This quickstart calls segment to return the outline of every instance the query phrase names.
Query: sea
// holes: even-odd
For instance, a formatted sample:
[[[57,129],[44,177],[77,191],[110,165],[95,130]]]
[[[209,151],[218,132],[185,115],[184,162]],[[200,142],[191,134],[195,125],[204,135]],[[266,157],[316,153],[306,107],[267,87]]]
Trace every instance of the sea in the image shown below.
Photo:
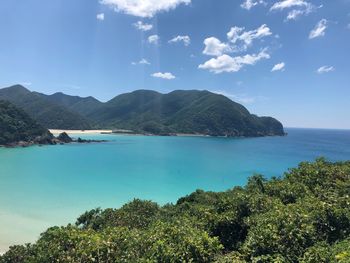
[[[236,186],[244,186],[250,175],[261,174],[267,178],[280,176],[303,161],[312,161],[321,156],[331,161],[339,161],[350,160],[350,130],[297,129],[287,128],[288,136],[278,137],[242,138],[183,137],[136,136],[118,135],[88,135],[80,136],[86,139],[109,140],[103,143],[77,144],[20,148],[0,148],[0,252],[4,252],[12,245],[35,241],[50,226],[74,223],[77,217],[84,212],[94,208],[117,208],[136,198],[155,201],[162,205],[168,203],[175,203],[178,198],[189,194],[197,189],[212,191],[223,191]]]

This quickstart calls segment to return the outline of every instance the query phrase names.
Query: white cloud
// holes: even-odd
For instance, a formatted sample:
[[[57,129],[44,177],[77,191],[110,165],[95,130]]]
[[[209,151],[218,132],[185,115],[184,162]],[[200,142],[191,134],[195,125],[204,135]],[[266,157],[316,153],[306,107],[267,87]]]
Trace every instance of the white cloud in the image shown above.
[[[303,9],[299,10],[296,9],[289,12],[286,18],[286,20],[295,20],[299,18],[301,16],[309,14],[312,10],[313,9],[307,8],[303,10],[301,10]]]
[[[100,13],[96,15],[97,20],[103,21],[105,17],[104,18],[104,13]]]
[[[271,72],[278,71],[284,71],[285,69],[285,64],[286,63],[282,62],[280,63],[279,63],[275,65],[274,66],[271,70]]]
[[[328,21],[325,19],[323,19],[319,21],[313,30],[312,29],[309,35],[309,39],[311,39],[323,36],[325,35],[325,31],[327,28]]]
[[[227,34],[228,43],[222,42],[218,39],[214,37],[211,37],[204,40],[205,48],[203,54],[214,56],[216,57],[209,60],[204,63],[199,65],[198,68],[202,69],[206,69],[216,74],[226,72],[236,72],[246,65],[253,65],[260,60],[270,58],[270,56],[265,49],[257,54],[247,54],[243,56],[239,56],[233,57],[226,54],[229,53],[246,50],[253,43],[254,39],[259,39],[273,34],[270,29],[265,23],[257,29],[245,32],[243,27],[232,27]]]
[[[148,31],[152,29],[153,27],[153,25],[152,24],[148,24],[141,22],[143,21],[139,21],[133,24],[135,27],[136,28],[139,30],[144,31]]]
[[[287,22],[289,20],[297,20],[299,17],[310,14],[311,13],[318,9],[323,7],[323,5],[321,5],[317,7],[309,3],[307,3],[307,5],[302,9],[297,9],[291,10],[288,14],[286,18]]]
[[[170,80],[177,78],[171,73],[167,72],[164,73],[160,72],[156,72],[158,73],[154,73],[150,76],[157,78],[160,78]]]
[[[242,8],[248,10],[249,10],[253,7],[260,4],[264,4],[265,6],[266,2],[262,0],[253,1],[255,0],[245,0],[241,5]]]
[[[178,35],[180,36],[177,36],[167,42],[172,43],[183,42],[185,46],[189,46],[191,42],[191,41],[190,37],[186,35],[184,36]]]
[[[305,7],[309,5],[309,3],[303,0],[283,0],[278,2],[277,2],[270,8],[271,12],[273,10],[282,10],[293,7]]]
[[[131,15],[139,17],[146,17],[150,18],[160,12],[165,12],[176,8],[178,5],[183,4],[187,5],[191,3],[191,0],[101,0],[100,3],[109,6],[118,12],[122,12]]]
[[[266,24],[263,24],[258,28],[254,30],[248,31],[244,31],[243,32],[244,28],[236,27],[232,27],[228,33],[227,32],[227,37],[231,43],[236,44],[238,43],[236,42],[242,41],[244,46],[240,47],[236,46],[232,49],[237,50],[246,50],[252,43],[254,39],[259,39],[268,36],[272,35],[272,33],[269,27],[268,28]]]
[[[223,43],[218,39],[214,37],[209,37],[211,38],[206,38],[204,41],[205,48],[203,52],[203,54],[214,56],[219,56],[223,54],[223,53],[230,52],[231,50],[229,45],[225,43]]]
[[[140,61],[136,62],[133,62],[130,64],[135,65],[148,65],[152,64],[145,59],[145,58],[141,59]]]
[[[323,66],[321,67],[317,70],[318,75],[319,74],[321,74],[331,72],[335,70],[336,69],[332,66]]]
[[[148,37],[148,41],[150,44],[154,44],[157,45],[159,43],[160,37],[157,35],[152,35]]]
[[[317,7],[312,4],[304,0],[283,0],[275,3],[270,9],[270,11],[276,10],[281,11],[285,9],[288,9],[293,8],[293,10],[289,11],[287,17],[286,16],[286,21],[293,20],[295,20],[304,15],[307,15],[316,10],[317,8]],[[320,8],[324,5],[322,5],[318,7],[319,8]]]
[[[249,54],[242,56],[231,57],[231,56],[225,54],[220,56],[216,58],[213,58],[200,65],[199,66],[198,68],[202,69],[206,69],[216,74],[226,72],[236,72],[240,70],[243,66],[248,65],[255,65],[259,60],[264,59],[269,59],[270,55],[264,50],[260,52],[261,53],[249,55],[251,54]]]
[[[295,10],[290,11],[287,16],[286,20],[295,20],[299,17],[305,14],[306,11],[304,10],[299,10],[295,9]]]
[[[251,46],[254,40],[257,39],[272,35],[271,29],[264,24],[258,28],[254,30],[248,31],[244,31],[244,27],[238,27],[236,26],[231,28],[227,35],[228,43],[222,42],[218,39],[214,37],[211,37],[204,40],[205,48],[203,54],[214,56],[221,56],[222,54],[240,51],[244,51],[250,46]]]
[[[231,27],[230,31],[227,33],[227,37],[231,42],[235,43],[239,38],[241,34],[241,33],[244,29],[243,27],[239,27],[235,26],[236,27]]]

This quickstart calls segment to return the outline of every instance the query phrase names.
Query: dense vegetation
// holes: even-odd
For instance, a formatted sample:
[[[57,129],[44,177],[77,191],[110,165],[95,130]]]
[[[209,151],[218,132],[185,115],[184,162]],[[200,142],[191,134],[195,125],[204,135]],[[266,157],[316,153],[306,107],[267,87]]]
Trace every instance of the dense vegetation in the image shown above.
[[[83,98],[75,96],[69,96],[62,93],[56,93],[51,96],[29,91],[19,85],[0,90],[0,98],[9,100],[26,111],[43,125],[48,128],[75,129],[87,129],[94,127],[131,130],[142,133],[161,134],[183,133],[196,134],[204,134],[216,136],[251,136],[284,135],[282,123],[270,117],[258,117],[249,113],[245,107],[223,96],[206,91],[189,90],[185,91],[178,90],[167,94],[163,94],[148,90],[140,90],[120,95],[105,103],[99,101],[92,97]]]
[[[16,85],[8,88],[0,89],[0,99],[9,101],[19,108],[22,109],[40,124],[46,128],[51,129],[88,129],[92,127],[90,122],[80,115],[60,105],[53,103],[47,99],[45,95],[35,92],[31,92],[20,85]]]
[[[179,199],[175,205],[169,204],[161,207],[150,201],[135,200],[118,209],[95,209],[87,212],[80,216],[75,224],[64,227],[53,227],[44,232],[35,244],[11,247],[9,251],[0,258],[0,263],[41,262],[209,262],[298,262],[311,263],[350,262],[350,162],[331,163],[321,159],[313,163],[301,163],[298,168],[291,170],[282,177],[266,180],[260,175],[252,176],[245,187],[236,187],[225,192],[216,193],[198,190],[188,196]]]
[[[248,110],[241,105],[223,96],[206,91],[189,90],[185,91],[180,90],[171,92],[167,94],[161,94],[155,91],[141,90],[120,95],[111,100],[88,116],[90,118],[104,126],[114,127],[133,130],[155,134],[184,133],[196,133],[217,136],[253,136],[276,135],[283,135],[284,133],[282,124],[273,118],[260,118],[249,113]]]
[[[83,98],[78,96],[70,96],[60,92],[54,94],[50,95],[44,95],[48,101],[55,104],[60,105],[68,109],[73,112],[80,114],[82,116],[88,117],[91,114],[100,108],[105,104],[101,102],[94,98],[90,96],[90,97]]]
[[[17,108],[9,102],[4,101],[0,101],[0,145],[6,145],[17,142],[22,141],[42,140],[44,136],[45,137],[49,137],[51,136],[48,131],[27,115],[24,111]]]

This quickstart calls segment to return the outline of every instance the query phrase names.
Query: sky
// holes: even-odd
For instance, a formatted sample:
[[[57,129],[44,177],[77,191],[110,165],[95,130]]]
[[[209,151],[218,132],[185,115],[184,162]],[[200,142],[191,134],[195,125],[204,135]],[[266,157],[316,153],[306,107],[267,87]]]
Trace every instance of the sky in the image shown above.
[[[350,129],[350,0],[146,0],[0,0],[0,88],[19,83],[32,90],[50,94],[60,91],[70,95],[93,96],[102,101],[107,101],[119,94],[139,89],[150,89],[165,93],[178,89],[194,89],[207,90],[222,94],[243,105],[251,112],[261,116],[274,116],[287,127],[324,128]]]

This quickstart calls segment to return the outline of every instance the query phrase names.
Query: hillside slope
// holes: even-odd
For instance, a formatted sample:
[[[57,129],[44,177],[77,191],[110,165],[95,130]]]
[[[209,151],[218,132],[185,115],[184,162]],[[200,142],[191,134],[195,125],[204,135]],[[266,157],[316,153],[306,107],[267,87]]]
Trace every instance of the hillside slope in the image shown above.
[[[0,99],[9,101],[18,107],[22,109],[43,126],[46,128],[56,129],[87,129],[91,128],[90,122],[80,115],[68,109],[67,108],[51,102],[42,94],[36,92],[32,92],[20,85],[16,85],[4,89],[0,89]]]
[[[30,116],[10,103],[5,101],[0,101],[0,145],[5,145],[22,141],[30,141],[38,139],[38,137],[43,137],[47,136],[51,137],[48,131],[31,118]]]
[[[71,111],[75,112],[83,116],[87,116],[91,114],[98,109],[98,108],[103,107],[104,104],[96,99],[90,96],[85,98],[77,96],[70,96],[65,94],[61,92],[57,92],[57,93],[51,95],[47,95],[41,94],[49,101],[58,105],[65,107]]]
[[[154,91],[142,90],[132,92],[120,95],[109,101],[103,106],[92,113],[85,115],[105,127],[128,129],[143,132],[158,134],[178,133],[201,134],[216,136],[253,136],[284,135],[283,125],[278,121],[270,117],[258,117],[249,113],[247,109],[241,105],[223,96],[207,91],[201,91],[193,90],[185,91],[179,90],[166,94],[162,94]]]
[[[133,92],[119,95],[104,104],[91,96],[85,98],[58,93],[47,95],[30,91],[18,85],[0,90],[0,99],[8,100],[24,110],[44,126],[48,128],[69,129],[88,129],[92,127],[133,130],[133,132],[161,135],[184,133],[189,134],[199,134],[215,136],[244,136],[248,137],[261,136],[284,135],[283,125],[275,119],[270,117],[260,117],[250,114],[246,108],[224,96],[207,91],[191,90],[178,90],[165,94],[150,90],[137,90]]]

